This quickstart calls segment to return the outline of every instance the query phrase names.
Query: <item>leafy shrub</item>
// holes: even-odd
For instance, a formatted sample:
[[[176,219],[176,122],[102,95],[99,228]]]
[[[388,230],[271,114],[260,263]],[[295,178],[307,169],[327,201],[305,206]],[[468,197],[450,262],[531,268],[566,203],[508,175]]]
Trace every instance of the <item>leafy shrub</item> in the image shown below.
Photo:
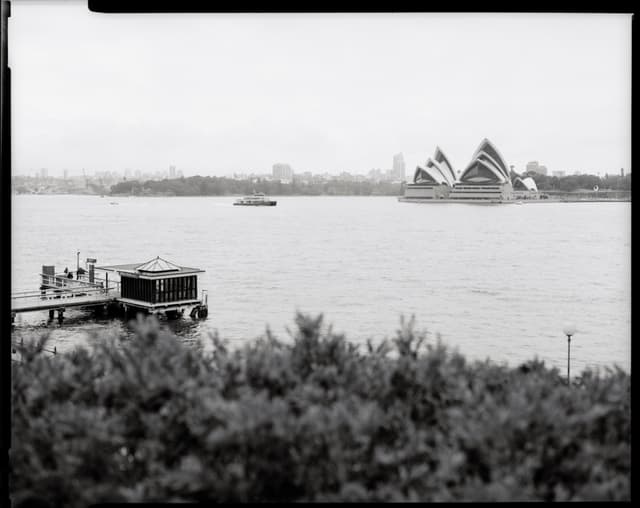
[[[215,335],[211,354],[186,345],[153,320],[138,322],[136,339],[117,343],[115,338],[98,340],[92,352],[82,349],[53,357],[28,348],[13,371],[11,483],[14,500],[48,499],[50,507],[83,506],[102,501],[373,501],[630,500],[630,376],[618,368],[601,373],[586,371],[569,387],[559,372],[535,360],[513,369],[487,362],[471,363],[439,344],[428,344],[423,333],[414,332],[413,321],[403,325],[394,341],[367,345],[366,352],[322,326],[322,319],[297,315],[292,343],[282,343],[269,334],[233,352]]]

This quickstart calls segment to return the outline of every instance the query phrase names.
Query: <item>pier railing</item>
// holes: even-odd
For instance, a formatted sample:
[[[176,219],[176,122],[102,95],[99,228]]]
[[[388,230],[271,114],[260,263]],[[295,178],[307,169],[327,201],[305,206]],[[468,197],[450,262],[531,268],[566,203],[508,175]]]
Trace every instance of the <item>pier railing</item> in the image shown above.
[[[42,281],[40,285],[50,288],[59,288],[63,289],[76,288],[90,288],[115,289],[119,291],[120,287],[120,282],[99,277],[95,277],[92,283],[87,274],[81,274],[79,278],[74,279],[63,273],[54,275],[42,273],[40,275]]]
[[[29,310],[45,309],[49,309],[57,307],[91,305],[106,302],[119,296],[119,292],[115,287],[109,288],[103,288],[95,285],[73,286],[66,285],[54,288],[48,287],[39,291],[29,291],[12,293],[11,300],[11,308],[12,312],[17,312]]]

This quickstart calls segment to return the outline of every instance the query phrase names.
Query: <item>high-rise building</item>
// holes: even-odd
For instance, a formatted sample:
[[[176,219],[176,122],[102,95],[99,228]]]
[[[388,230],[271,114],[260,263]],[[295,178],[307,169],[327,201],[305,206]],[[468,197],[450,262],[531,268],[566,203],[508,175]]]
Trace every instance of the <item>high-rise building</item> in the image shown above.
[[[174,165],[170,165],[169,168],[169,178],[175,178],[176,174],[176,169]]]
[[[64,180],[67,180],[68,178],[68,171],[69,170],[65,169],[63,171],[63,176]]]
[[[552,176],[559,177],[564,177],[565,175],[565,171],[553,171],[552,174]]]
[[[405,164],[402,152],[397,154],[393,156],[393,168],[392,170],[394,178],[401,181],[405,181]]]
[[[534,172],[543,175],[547,175],[548,171],[547,167],[543,165],[539,164],[539,162],[537,161],[531,161],[527,163],[526,168],[526,172]]]
[[[277,163],[272,166],[272,175],[274,180],[279,180],[285,183],[293,181],[293,173],[292,169],[289,164],[283,163]]]
[[[621,168],[620,173],[621,177],[624,177],[624,168]]]
[[[41,168],[40,171],[40,177],[44,179],[46,179],[48,176],[48,169],[46,168]]]

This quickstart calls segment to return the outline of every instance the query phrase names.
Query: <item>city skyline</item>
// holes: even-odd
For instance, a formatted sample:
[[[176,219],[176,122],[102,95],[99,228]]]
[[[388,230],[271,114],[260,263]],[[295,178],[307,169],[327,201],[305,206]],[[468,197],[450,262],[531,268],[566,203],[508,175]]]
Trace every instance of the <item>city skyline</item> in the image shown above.
[[[25,178],[67,180],[98,180],[102,179],[111,180],[135,180],[139,181],[173,179],[210,176],[214,177],[236,179],[247,179],[258,178],[289,183],[294,180],[303,180],[311,178],[328,180],[335,179],[374,180],[403,182],[411,182],[415,171],[425,167],[420,165],[411,170],[411,174],[402,176],[393,168],[386,169],[372,168],[367,172],[359,173],[344,171],[334,174],[327,172],[295,171],[287,164],[276,163],[271,171],[262,171],[238,172],[215,175],[211,175],[196,173],[192,174],[186,173],[170,164],[169,169],[150,171],[133,170],[129,168],[122,170],[100,170],[71,173],[66,169],[60,174],[54,171],[50,173],[48,168],[42,168],[24,173],[14,172],[12,178]],[[520,170],[511,165],[510,169],[518,176],[536,173],[542,176],[552,176],[557,177],[574,176],[623,177],[632,173],[622,168],[617,172],[601,172],[589,173],[581,171],[575,171],[555,170],[548,173],[545,166],[541,166],[545,171],[527,168]],[[289,173],[285,175],[274,168],[285,166]]]
[[[455,167],[464,168],[470,161],[469,145],[486,136],[503,148],[505,159],[521,173],[529,161],[539,160],[548,170],[597,174],[630,172],[630,16],[606,14],[383,14],[103,15],[87,11],[85,2],[44,3],[27,1],[13,4],[9,30],[9,57],[13,82],[14,173],[27,175],[46,167],[51,176],[95,171],[137,169],[143,172],[165,171],[171,165],[189,175],[225,175],[250,172],[269,173],[273,164],[285,160],[295,172],[367,174],[372,168],[392,168],[392,155],[402,151],[408,174],[428,158],[437,139]],[[167,61],[175,72],[167,73]]]
[[[97,176],[110,174],[123,176],[127,179],[137,179],[149,177],[176,178],[196,176],[209,176],[230,177],[260,175],[260,176],[275,177],[274,168],[285,165],[294,177],[309,174],[321,176],[327,175],[337,177],[346,174],[354,176],[370,176],[377,173],[390,175],[397,175],[401,181],[411,177],[416,168],[409,168],[408,177],[406,168],[403,179],[393,166],[372,168],[362,171],[356,171],[344,168],[334,172],[320,170],[314,172],[300,168],[296,169],[285,163],[275,163],[268,167],[259,169],[221,172],[216,174],[194,170],[186,170],[171,164],[163,168],[155,168],[148,170],[125,168],[97,169],[83,168],[76,172],[69,171],[68,168],[30,168],[25,171],[14,170],[13,175],[23,177],[35,177],[74,178],[88,176]],[[630,168],[621,168],[617,170],[588,172],[578,169],[550,169],[536,161],[530,161],[521,168],[511,165],[511,169],[520,174],[535,172],[547,176],[593,175],[603,177],[607,175],[628,174],[632,172]],[[402,151],[394,156],[394,164],[396,156],[403,156]],[[287,181],[291,177],[285,177]]]

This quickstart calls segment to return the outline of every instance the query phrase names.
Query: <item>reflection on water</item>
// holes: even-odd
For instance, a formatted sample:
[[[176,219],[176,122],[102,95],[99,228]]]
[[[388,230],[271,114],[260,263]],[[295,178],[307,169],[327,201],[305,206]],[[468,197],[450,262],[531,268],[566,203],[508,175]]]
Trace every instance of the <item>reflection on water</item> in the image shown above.
[[[572,369],[616,364],[630,370],[630,203],[543,203],[520,206],[428,205],[401,203],[390,197],[279,197],[277,207],[233,207],[233,197],[153,198],[118,198],[118,207],[96,196],[14,196],[13,201],[13,291],[37,289],[41,264],[55,264],[57,269],[75,268],[77,248],[82,258],[96,257],[99,264],[141,263],[158,255],[177,263],[205,269],[200,285],[209,291],[209,318],[195,321],[187,316],[165,324],[192,345],[216,330],[234,346],[261,335],[268,325],[280,339],[288,340],[286,328],[292,326],[295,312],[325,313],[326,322],[355,342],[393,336],[402,316],[416,315],[417,327],[441,334],[443,340],[470,357],[517,363],[536,355],[559,368],[566,368],[566,339],[561,333],[565,321],[577,322],[578,332],[572,341]],[[47,323],[47,312],[17,315],[16,334],[51,330],[60,350],[90,341],[90,331],[112,328],[131,338],[131,325],[119,320],[95,320],[84,311],[68,310],[63,324]]]

